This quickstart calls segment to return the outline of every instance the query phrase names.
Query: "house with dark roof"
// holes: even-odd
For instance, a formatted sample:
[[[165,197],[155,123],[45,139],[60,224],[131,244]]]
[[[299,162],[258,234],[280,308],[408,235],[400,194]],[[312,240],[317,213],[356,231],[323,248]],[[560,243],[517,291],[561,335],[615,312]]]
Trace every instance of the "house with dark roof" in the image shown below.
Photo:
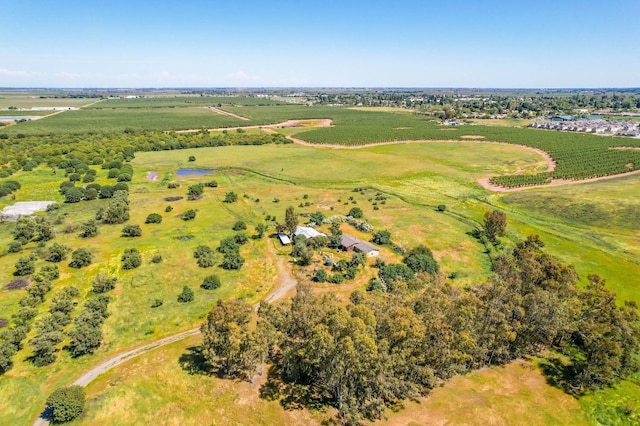
[[[347,251],[354,250],[354,251],[363,253],[367,256],[370,257],[379,256],[379,249],[375,246],[369,243],[360,240],[352,236],[346,235],[342,235],[341,248]]]

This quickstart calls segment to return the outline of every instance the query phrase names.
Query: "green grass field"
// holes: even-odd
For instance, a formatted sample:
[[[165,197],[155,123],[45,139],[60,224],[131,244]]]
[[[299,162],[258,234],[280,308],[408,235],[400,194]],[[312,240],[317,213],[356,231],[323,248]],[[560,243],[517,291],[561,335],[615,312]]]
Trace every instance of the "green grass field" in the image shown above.
[[[235,146],[135,153],[133,180],[130,185],[131,217],[128,223],[142,225],[143,237],[131,239],[120,238],[121,225],[101,225],[98,236],[87,240],[63,232],[69,223],[77,225],[94,216],[107,199],[62,206],[56,241],[74,248],[90,246],[97,258],[92,266],[77,271],[61,264],[61,278],[54,282],[54,290],[73,283],[85,296],[95,275],[105,271],[120,277],[109,308],[111,315],[103,325],[104,343],[94,355],[73,360],[64,350],[53,365],[38,368],[25,361],[31,350],[26,342],[36,334],[33,329],[15,359],[15,367],[0,378],[0,424],[29,424],[42,408],[47,395],[58,386],[69,384],[85,370],[114,354],[199,325],[218,298],[241,297],[253,303],[265,296],[277,280],[276,259],[287,258],[288,251],[271,239],[251,240],[240,252],[248,260],[240,272],[198,268],[191,253],[199,243],[216,248],[220,239],[233,234],[232,224],[241,219],[249,225],[248,233],[269,214],[282,223],[286,207],[293,204],[298,212],[324,211],[326,215],[346,213],[352,206],[362,207],[366,219],[377,229],[391,229],[393,240],[408,248],[423,242],[432,249],[445,274],[456,272],[455,286],[470,286],[485,280],[491,266],[482,246],[468,234],[481,223],[484,212],[498,207],[508,214],[509,229],[503,243],[508,246],[530,234],[540,234],[549,253],[574,266],[583,278],[594,271],[602,275],[620,298],[640,302],[640,292],[634,284],[640,274],[640,224],[640,176],[506,194],[489,193],[476,183],[479,177],[540,172],[547,167],[539,155],[516,146],[459,141],[385,145],[356,149],[314,148],[294,145]],[[91,399],[84,423],[120,423],[136,415],[140,423],[159,422],[174,424],[218,418],[229,418],[231,423],[321,423],[328,413],[284,412],[277,404],[256,398],[250,385],[185,374],[176,359],[199,339],[192,339],[149,354],[100,378],[88,391]],[[442,416],[472,423],[485,410],[487,422],[511,422],[517,415],[544,424],[581,424],[618,418],[622,408],[640,413],[640,389],[636,378],[578,401],[566,399],[565,394],[540,382],[539,374],[518,365],[460,377],[434,392],[431,402],[408,403],[406,413],[391,414],[391,421],[408,414],[426,424]],[[158,107],[86,109],[26,124],[31,125],[65,117],[51,126],[87,129],[103,125],[117,130],[136,117],[140,126],[173,126],[198,122],[197,127],[217,127],[214,121],[246,125],[297,118],[334,117],[335,128],[305,130],[298,137],[346,140],[363,126],[365,114],[374,117],[381,135],[414,130],[401,127],[419,127],[427,134],[446,135],[445,139],[460,139],[464,134],[486,135],[487,140],[500,140],[517,134],[563,134],[522,129],[470,126],[446,131],[417,115],[294,106],[270,107],[249,106],[224,108],[252,119],[251,123],[219,115],[198,106],[186,105],[171,109],[160,99]],[[15,201],[44,200],[63,201],[57,187],[64,177],[42,166],[31,172],[18,172],[10,178],[22,182]],[[207,188],[201,201],[164,201],[165,196],[185,196],[188,185],[212,179],[219,183],[219,188]],[[13,265],[23,254],[39,250],[33,242],[22,252],[0,256],[0,285],[12,279]],[[0,291],[0,317],[10,318],[25,290]],[[120,269],[120,256],[130,246],[141,250],[144,264],[131,272]],[[512,394],[500,387],[502,379],[514,384],[522,374],[530,378],[524,383],[535,383],[539,396],[520,386]],[[183,167],[213,169],[211,176],[178,178],[175,171]],[[205,291],[198,286],[209,273],[219,274],[224,285],[216,291]],[[195,302],[180,305],[175,298],[185,283],[195,291]],[[353,289],[364,286],[366,279],[337,288],[325,285],[320,291],[336,291],[345,296]],[[12,223],[1,223],[0,248],[5,249],[11,240]],[[178,215],[191,207],[197,210],[197,219],[185,223]],[[162,224],[143,224],[147,214],[157,212],[164,217]],[[221,203],[227,191],[236,191],[240,200],[233,204]],[[450,417],[469,405],[476,417]],[[97,183],[109,183],[106,170],[97,168]],[[388,197],[383,205],[372,200],[377,192]],[[164,299],[161,308],[150,308],[152,298]],[[547,136],[533,142],[571,141]],[[163,261],[156,265],[149,261],[154,254],[162,254]],[[146,181],[148,172],[159,173],[157,182]],[[167,182],[180,182],[180,189],[167,189]],[[14,202],[7,196],[0,200],[0,208]],[[304,279],[306,270],[294,269],[294,274]],[[48,308],[48,301],[39,308],[41,317]],[[446,204],[446,212],[435,211],[439,204]],[[394,260],[393,254],[383,250],[383,256]],[[615,140],[596,138],[606,145]],[[250,417],[250,412],[260,412],[262,417]],[[366,188],[362,193],[351,191],[356,187]],[[164,213],[168,203],[175,209]],[[209,118],[199,119],[200,110]]]

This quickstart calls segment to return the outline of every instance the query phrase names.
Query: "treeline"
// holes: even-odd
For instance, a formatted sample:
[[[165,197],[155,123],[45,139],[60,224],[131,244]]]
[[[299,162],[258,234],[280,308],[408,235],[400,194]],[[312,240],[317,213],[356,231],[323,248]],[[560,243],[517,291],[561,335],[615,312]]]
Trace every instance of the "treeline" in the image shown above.
[[[27,136],[23,135],[10,136],[0,133],[0,149],[3,153],[3,162],[0,168],[0,178],[7,178],[19,170],[29,171],[42,164],[53,169],[63,169],[73,182],[81,179],[73,173],[85,174],[84,183],[93,181],[85,175],[91,175],[88,165],[100,165],[111,170],[112,162],[123,162],[132,160],[136,151],[156,151],[234,145],[247,145],[280,144],[293,143],[280,134],[256,134],[240,131],[226,131],[218,133],[211,133],[205,130],[192,133],[156,132],[108,134],[60,135]],[[112,176],[123,182],[127,173],[120,164],[117,176]],[[5,187],[14,191],[11,181],[0,181],[0,188]]]
[[[428,393],[430,389],[457,374],[486,366],[503,364],[521,357],[537,355],[547,359],[545,373],[568,393],[576,394],[611,385],[639,369],[635,355],[640,348],[640,332],[637,307],[630,301],[618,306],[615,295],[606,289],[604,280],[592,274],[585,290],[578,287],[578,276],[573,267],[562,264],[542,251],[543,243],[536,235],[520,243],[511,251],[499,255],[493,263],[493,276],[485,283],[474,288],[456,288],[426,273],[419,273],[410,279],[399,274],[386,291],[353,292],[347,305],[328,294],[314,295],[309,287],[301,286],[291,302],[278,306],[261,304],[256,325],[252,325],[251,307],[243,301],[218,302],[202,327],[204,356],[221,374],[251,379],[262,363],[270,362],[268,381],[263,391],[273,397],[315,405],[331,405],[337,409],[342,421],[350,424],[381,417],[385,409],[405,399]]]

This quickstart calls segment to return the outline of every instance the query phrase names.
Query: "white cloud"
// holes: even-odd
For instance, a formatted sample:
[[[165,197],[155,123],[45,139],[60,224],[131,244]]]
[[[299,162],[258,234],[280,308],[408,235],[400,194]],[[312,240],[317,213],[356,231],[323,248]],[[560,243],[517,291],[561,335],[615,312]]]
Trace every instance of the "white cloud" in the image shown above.
[[[0,68],[0,76],[13,77],[25,77],[36,76],[41,75],[41,73],[21,70],[11,70],[4,68]]]

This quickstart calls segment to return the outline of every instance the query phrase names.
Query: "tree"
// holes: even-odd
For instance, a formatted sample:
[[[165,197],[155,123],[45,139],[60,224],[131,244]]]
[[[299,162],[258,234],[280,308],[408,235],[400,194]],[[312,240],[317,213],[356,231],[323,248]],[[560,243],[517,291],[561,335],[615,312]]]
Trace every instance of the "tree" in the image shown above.
[[[255,228],[256,233],[255,238],[258,239],[262,239],[267,229],[267,227],[265,224],[259,223]]]
[[[36,233],[36,221],[29,217],[23,217],[19,218],[13,231],[13,236],[15,240],[19,242],[23,245],[31,241],[35,237]]]
[[[145,221],[145,224],[158,224],[162,222],[162,217],[160,214],[154,213],[152,213],[148,215]]]
[[[80,248],[72,252],[71,257],[71,262],[69,263],[69,267],[75,268],[79,269],[92,263],[93,255],[90,250],[84,248]]]
[[[177,301],[181,303],[185,303],[190,302],[194,300],[194,294],[192,290],[187,286],[185,285],[183,288],[182,292],[178,295],[177,300]]]
[[[82,188],[76,187],[72,187],[65,191],[65,202],[68,203],[77,203],[81,201],[84,197],[84,191]]]
[[[497,210],[495,210],[490,212],[486,212],[484,216],[483,228],[486,235],[489,240],[494,243],[496,242],[496,238],[504,236],[506,231],[507,222],[505,213]]]
[[[187,193],[189,201],[190,200],[196,200],[201,198],[204,192],[204,186],[202,183],[199,183],[189,186]]]
[[[129,224],[124,226],[121,232],[121,237],[138,237],[142,235],[142,230],[140,226],[136,224]]]
[[[114,289],[117,281],[117,277],[110,277],[101,273],[96,276],[93,282],[92,288],[92,292],[96,294],[100,294],[105,293]]]
[[[29,256],[25,256],[18,259],[15,265],[15,270],[13,276],[24,276],[32,274],[35,272],[35,263],[33,259]]]
[[[347,216],[350,216],[354,218],[359,219],[363,218],[363,212],[361,208],[357,207],[353,207],[349,212]]]
[[[202,284],[201,283],[201,287],[207,290],[214,290],[220,287],[221,286],[221,282],[218,276],[216,275],[210,275],[205,277]]]
[[[103,215],[103,222],[109,224],[118,224],[126,222],[129,218],[129,207],[128,192],[124,190],[116,190],[113,194],[112,200],[107,207]]]
[[[295,232],[298,225],[298,217],[296,214],[293,206],[289,206],[286,210],[285,215],[285,226],[289,233],[292,234]]]
[[[248,303],[237,299],[233,299],[225,302],[219,302],[209,313],[201,329],[203,337],[202,348],[205,359],[212,365],[218,368],[224,375],[236,377],[242,374],[246,369],[244,353],[250,335],[249,324],[252,308]]]
[[[202,268],[208,268],[214,266],[215,263],[213,250],[209,246],[203,245],[199,245],[194,252],[194,257],[197,261],[197,265]]]
[[[100,326],[94,326],[88,323],[76,321],[75,328],[68,333],[71,340],[69,347],[69,351],[73,357],[77,357],[93,353],[96,349],[100,347],[103,337]],[[84,318],[80,316],[79,318]]]
[[[325,218],[324,212],[319,211],[310,214],[310,222],[312,222],[317,226],[318,226],[322,225]]]
[[[51,247],[50,246],[48,250],[45,259],[46,261],[55,263],[63,261],[67,256],[67,254],[72,250],[68,246],[61,244],[57,243],[53,243]]]
[[[126,248],[121,259],[122,265],[122,269],[127,270],[134,269],[138,267],[142,264],[142,258],[140,253],[137,248]]]
[[[391,234],[389,231],[383,230],[379,230],[381,231],[376,231],[373,235],[372,240],[375,244],[382,245],[387,245],[391,244]]]
[[[60,388],[56,389],[47,399],[46,404],[51,411],[51,416],[54,423],[63,423],[68,422],[78,417],[84,411],[85,397],[84,389],[80,386],[74,385],[73,386]]]
[[[223,259],[223,263],[222,261],[221,267],[228,270],[239,270],[243,265],[245,261],[243,257],[238,253],[225,253]]]
[[[407,265],[413,272],[426,272],[433,275],[439,271],[439,266],[430,249],[423,245],[419,245],[411,250],[409,252],[404,258],[403,263]]]
[[[237,202],[238,197],[236,193],[232,191],[226,193],[223,202],[228,203],[233,203]]]
[[[96,221],[92,219],[89,220],[81,224],[80,228],[82,232],[81,231],[80,237],[84,238],[88,238],[96,236],[98,233],[98,229]]]

